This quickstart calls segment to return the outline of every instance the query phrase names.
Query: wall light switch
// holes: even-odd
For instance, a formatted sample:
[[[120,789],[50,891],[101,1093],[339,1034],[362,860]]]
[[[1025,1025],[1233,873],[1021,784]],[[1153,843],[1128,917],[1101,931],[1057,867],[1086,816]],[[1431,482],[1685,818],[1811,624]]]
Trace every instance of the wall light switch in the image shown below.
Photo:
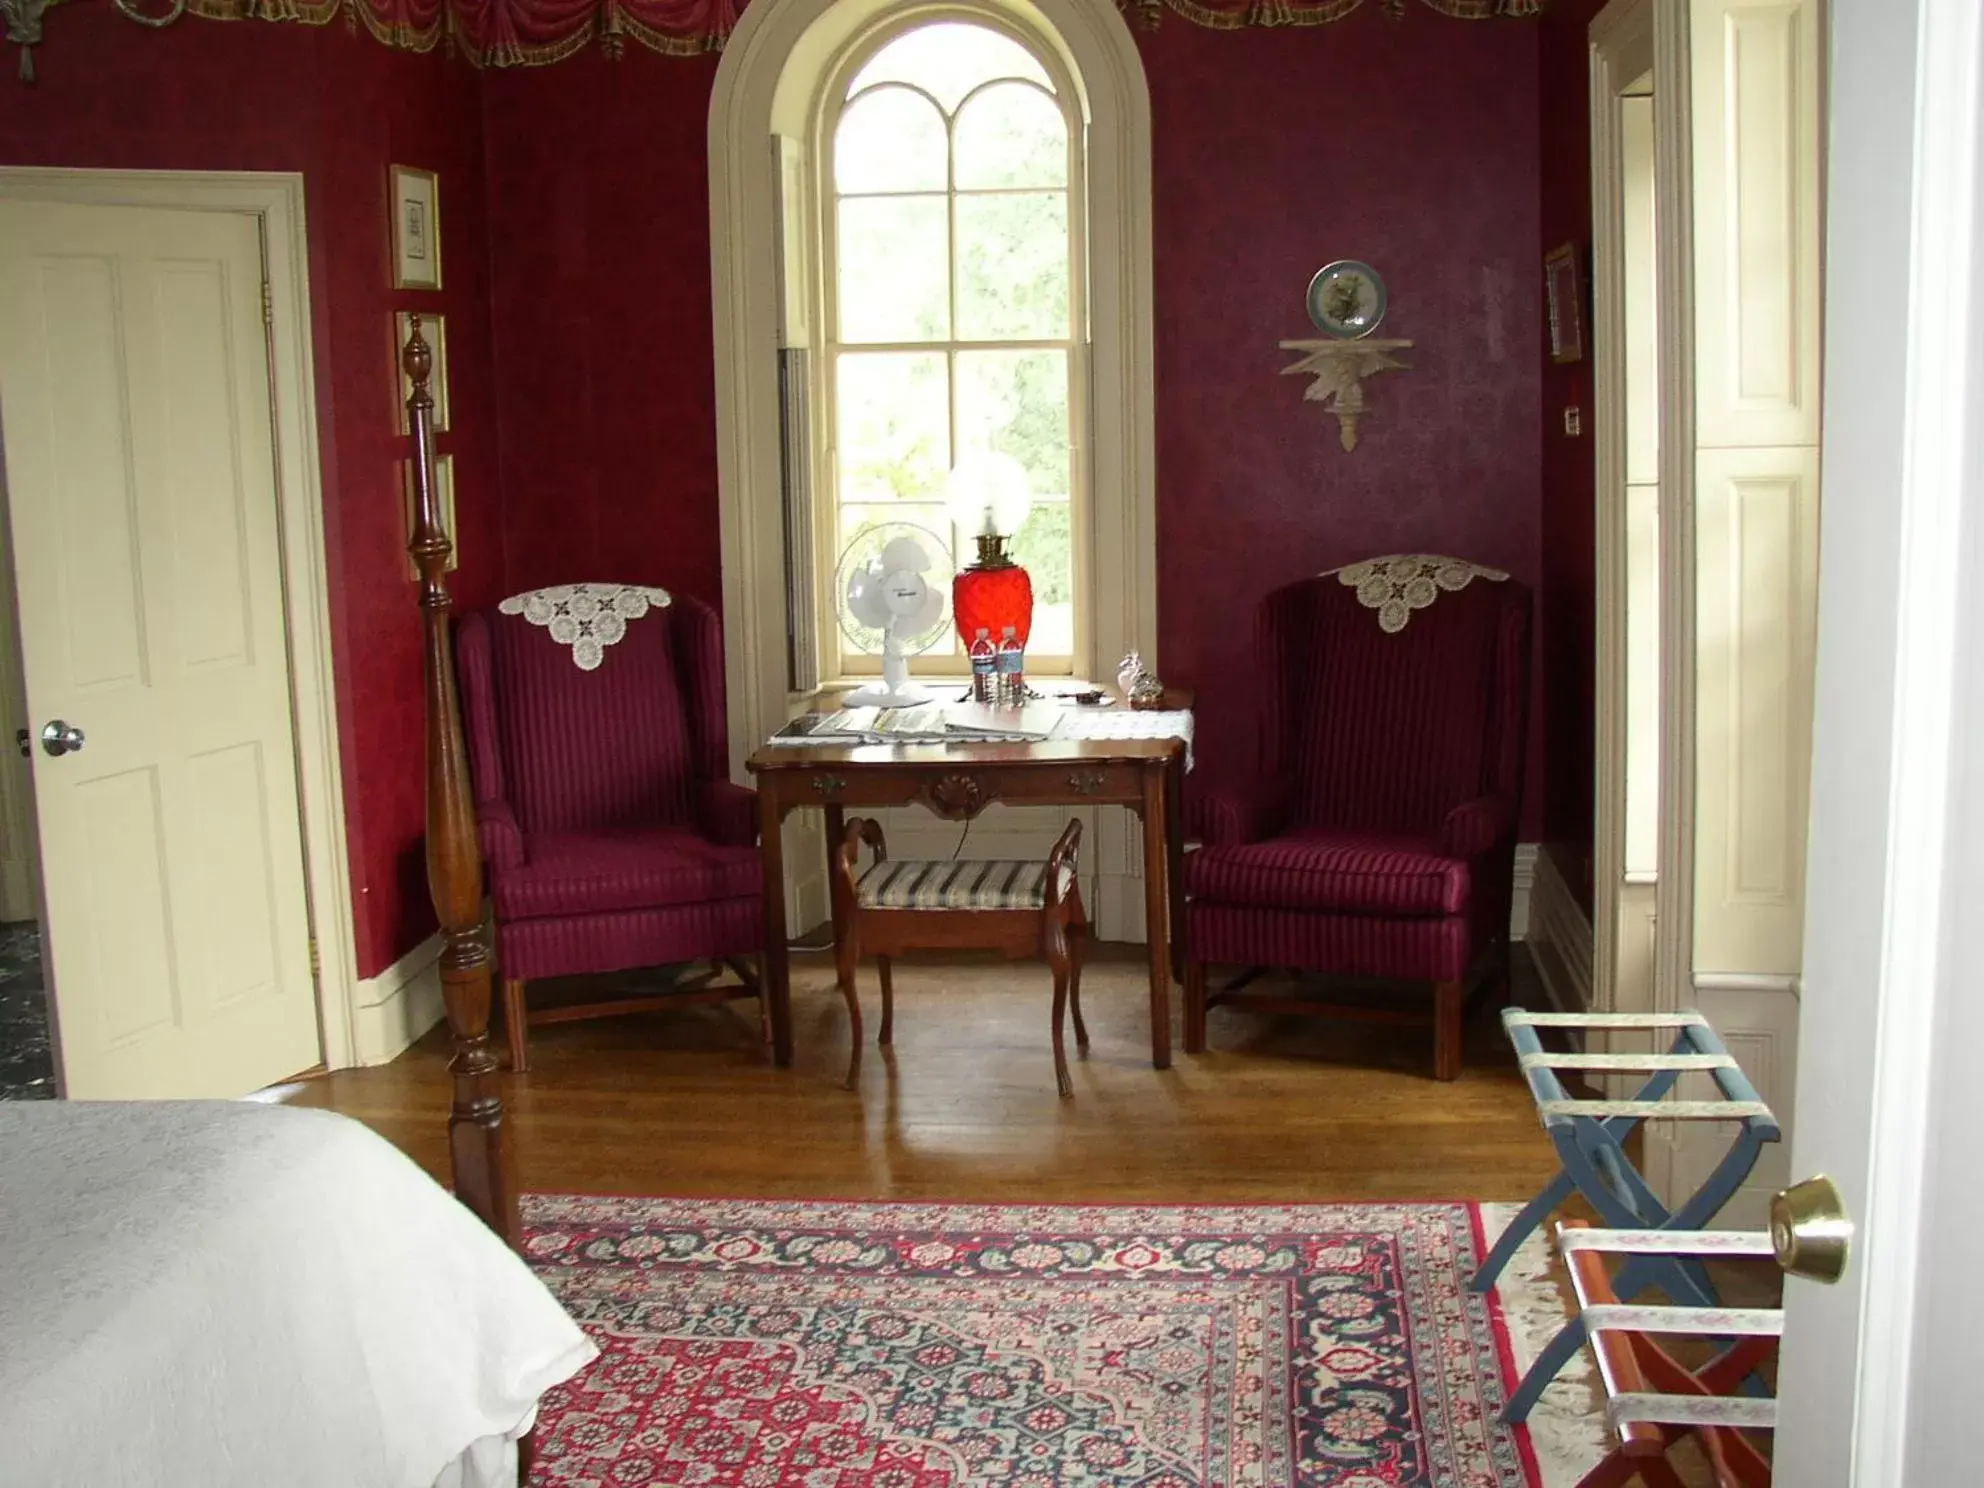
[[[1564,432],[1567,437],[1577,438],[1582,436],[1582,421],[1581,408],[1576,405],[1566,406],[1563,412],[1563,422]]]

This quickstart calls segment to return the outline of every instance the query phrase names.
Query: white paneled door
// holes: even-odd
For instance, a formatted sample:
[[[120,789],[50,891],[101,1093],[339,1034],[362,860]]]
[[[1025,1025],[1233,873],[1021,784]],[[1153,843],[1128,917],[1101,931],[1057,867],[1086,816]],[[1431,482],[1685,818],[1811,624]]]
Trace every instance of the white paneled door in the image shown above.
[[[283,605],[260,230],[255,217],[232,213],[0,201],[0,413],[45,895],[45,924],[64,1089],[73,1098],[237,1096],[319,1063]]]

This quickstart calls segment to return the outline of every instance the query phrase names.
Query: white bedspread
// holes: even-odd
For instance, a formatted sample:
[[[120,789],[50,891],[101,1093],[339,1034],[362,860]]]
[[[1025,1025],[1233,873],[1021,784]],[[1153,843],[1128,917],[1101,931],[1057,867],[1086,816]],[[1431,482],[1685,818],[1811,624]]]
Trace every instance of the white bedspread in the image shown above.
[[[597,1352],[548,1292],[494,1235],[409,1160],[360,1124],[327,1113],[248,1103],[114,1103],[0,1102],[0,1483],[50,1488],[428,1488],[442,1477],[473,1484],[512,1451],[503,1440],[528,1423],[544,1390],[578,1372]]]

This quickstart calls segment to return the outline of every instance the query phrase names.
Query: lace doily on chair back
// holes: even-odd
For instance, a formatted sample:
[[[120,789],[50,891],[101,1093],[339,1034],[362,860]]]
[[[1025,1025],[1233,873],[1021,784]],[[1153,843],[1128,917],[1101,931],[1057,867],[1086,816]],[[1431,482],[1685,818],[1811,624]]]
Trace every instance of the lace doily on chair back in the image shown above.
[[[645,616],[650,609],[668,606],[672,599],[666,591],[655,587],[592,583],[581,583],[540,588],[507,598],[497,606],[501,614],[520,615],[532,624],[546,628],[554,641],[571,649],[573,663],[581,670],[590,671],[600,667],[605,649],[625,637],[628,622]]]
[[[1330,571],[1341,583],[1356,590],[1359,603],[1378,612],[1379,628],[1389,634],[1403,631],[1413,612],[1431,606],[1441,593],[1461,591],[1477,578],[1498,582],[1508,580],[1508,573],[1442,555],[1412,554],[1374,558]]]

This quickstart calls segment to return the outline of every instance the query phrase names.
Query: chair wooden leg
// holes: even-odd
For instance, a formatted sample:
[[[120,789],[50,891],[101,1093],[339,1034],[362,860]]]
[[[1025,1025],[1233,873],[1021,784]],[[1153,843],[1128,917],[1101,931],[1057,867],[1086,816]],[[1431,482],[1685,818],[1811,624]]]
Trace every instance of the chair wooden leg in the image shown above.
[[[1070,936],[1070,1003],[1078,1050],[1085,1055],[1091,1044],[1083,1016],[1080,997],[1082,973],[1088,935],[1088,928],[1085,918],[1078,918]]]
[[[519,979],[505,979],[503,985],[505,1026],[512,1074],[528,1073],[528,1018],[525,994],[526,983]]]
[[[1458,980],[1437,982],[1434,988],[1435,1017],[1434,1048],[1435,1079],[1442,1081],[1457,1080],[1462,1068],[1462,1036],[1465,1006],[1464,983]]]
[[[1066,955],[1053,958],[1052,1042],[1058,1092],[1063,1099],[1072,1098],[1074,1093],[1066,1061],[1064,1038],[1064,1025],[1070,980],[1070,971]]]
[[[1202,961],[1194,960],[1187,963],[1184,976],[1184,1023],[1183,1036],[1185,1053],[1198,1054],[1205,1052],[1206,1034],[1206,964]]]
[[[862,1055],[863,1026],[856,981],[859,956],[858,934],[853,925],[845,926],[836,946],[836,953],[839,989],[847,1005],[850,1022],[850,1058],[844,1087],[851,1090],[857,1089]]]
[[[892,958],[885,956],[876,956],[881,990],[881,1004],[882,1012],[878,1044],[884,1046],[892,1045],[893,1011]]]

